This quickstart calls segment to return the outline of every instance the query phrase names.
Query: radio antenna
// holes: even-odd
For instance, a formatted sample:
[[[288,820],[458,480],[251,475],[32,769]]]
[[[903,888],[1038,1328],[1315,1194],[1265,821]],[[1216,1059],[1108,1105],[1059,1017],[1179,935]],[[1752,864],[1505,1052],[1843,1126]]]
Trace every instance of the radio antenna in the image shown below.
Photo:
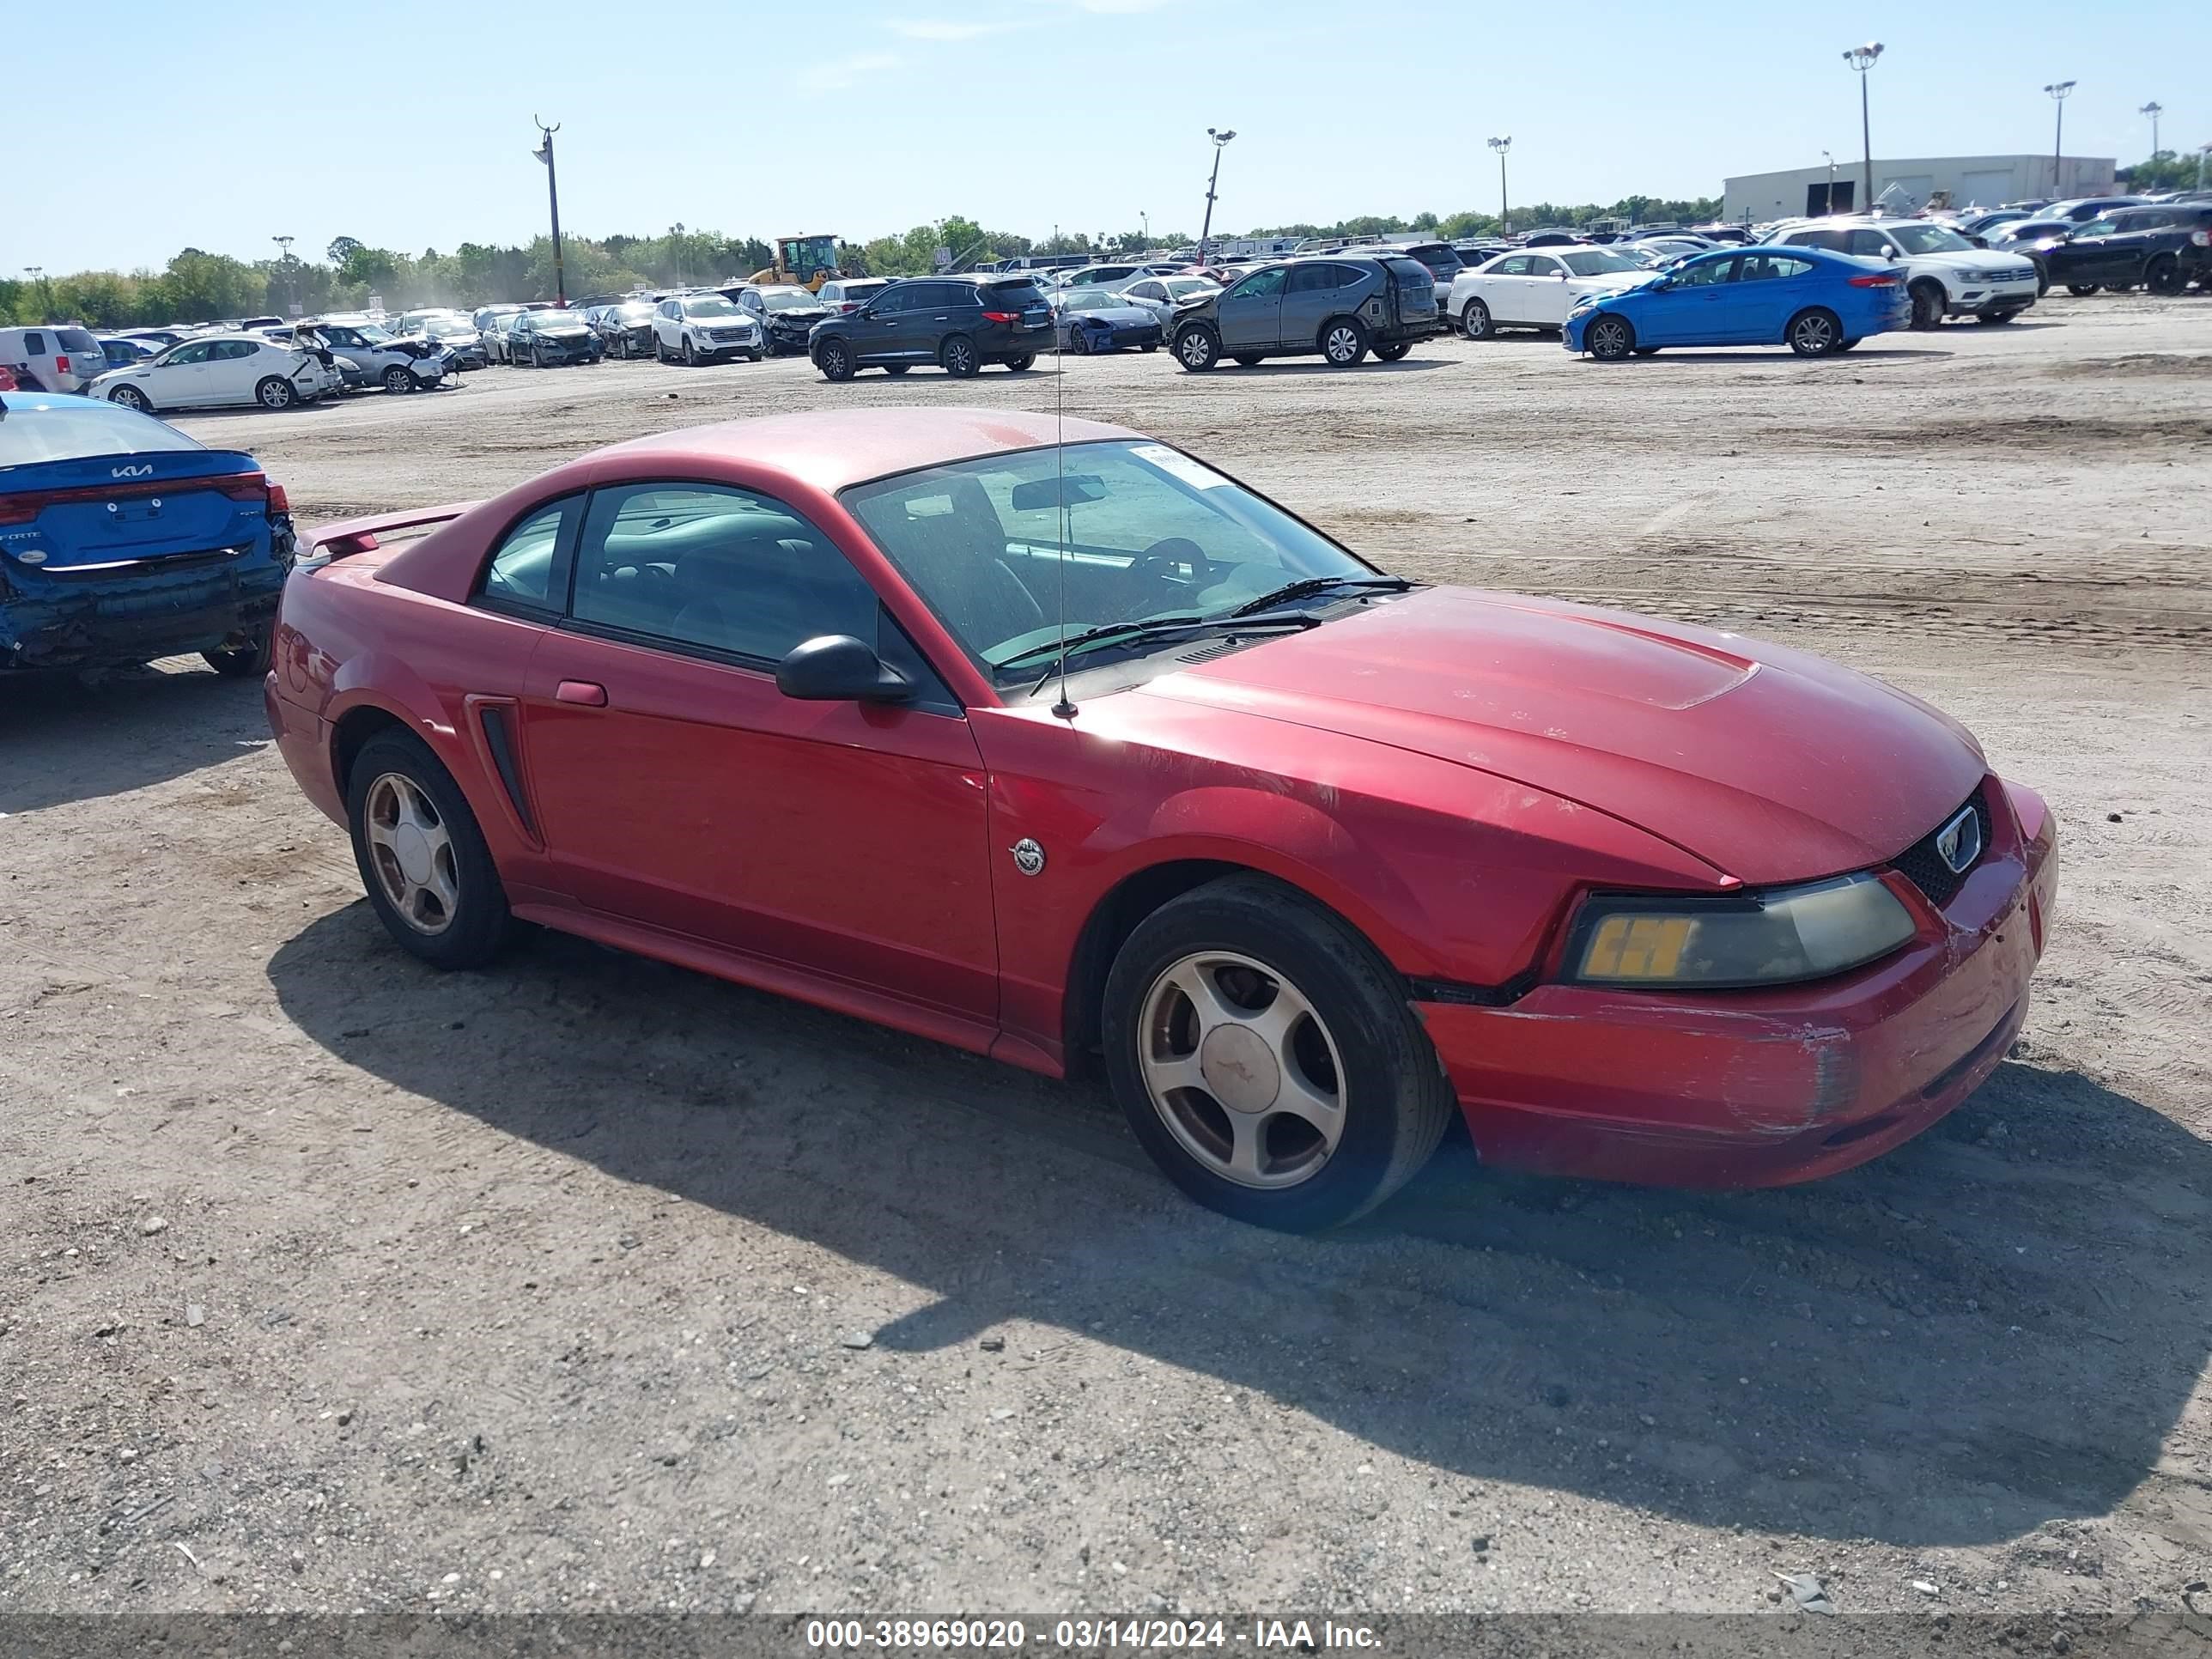
[[[1059,538],[1058,622],[1059,653],[1057,665],[1060,684],[1059,698],[1050,711],[1055,718],[1071,721],[1078,711],[1067,696],[1067,636],[1066,595],[1066,571],[1073,532],[1066,486],[1064,417],[1064,336],[1058,315],[1052,319],[1054,333],[1055,452],[1058,503],[1057,520]]]

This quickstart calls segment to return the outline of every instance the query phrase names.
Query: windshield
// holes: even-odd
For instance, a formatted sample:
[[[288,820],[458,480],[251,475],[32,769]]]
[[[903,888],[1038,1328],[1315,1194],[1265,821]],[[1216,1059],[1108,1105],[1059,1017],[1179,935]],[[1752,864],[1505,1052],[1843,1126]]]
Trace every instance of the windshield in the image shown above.
[[[1972,244],[1950,229],[1930,224],[1899,224],[1887,228],[1890,234],[1905,253],[1913,255],[1974,251]]]
[[[1065,311],[1089,311],[1118,307],[1124,302],[1113,295],[1099,289],[1082,289],[1067,293],[1061,301],[1061,309]]]
[[[1620,272],[1632,272],[1642,268],[1632,259],[1607,249],[1587,249],[1564,252],[1559,255],[1576,276],[1587,276]]]
[[[395,337],[381,327],[370,324],[362,324],[356,326],[356,331],[367,342],[374,345],[391,342]]]
[[[684,299],[682,307],[684,315],[708,317],[738,314],[738,307],[725,296],[715,295]]]
[[[656,308],[652,301],[629,301],[610,309],[609,316],[627,322],[637,322],[648,321],[655,315]]]
[[[1036,679],[1032,660],[1006,670],[997,666],[1060,636],[1063,582],[1066,633],[1153,617],[1226,617],[1242,605],[1305,576],[1371,578],[1373,570],[1316,531],[1199,462],[1163,445],[1131,439],[992,455],[854,487],[841,499],[976,663],[1006,684]],[[1066,499],[1066,559],[1062,559],[1061,499]]]
[[[204,446],[155,418],[113,405],[88,402],[77,397],[47,398],[40,393],[4,393],[7,418],[0,421],[0,466],[161,451],[196,451]]]
[[[466,319],[434,318],[426,320],[421,326],[421,331],[433,339],[442,339],[475,332],[473,326]]]
[[[1179,300],[1189,296],[1212,293],[1218,290],[1219,285],[1204,278],[1170,279],[1166,285],[1170,297]]]
[[[800,308],[818,308],[822,303],[814,295],[802,289],[768,289],[760,290],[760,296],[767,309],[773,312]]]

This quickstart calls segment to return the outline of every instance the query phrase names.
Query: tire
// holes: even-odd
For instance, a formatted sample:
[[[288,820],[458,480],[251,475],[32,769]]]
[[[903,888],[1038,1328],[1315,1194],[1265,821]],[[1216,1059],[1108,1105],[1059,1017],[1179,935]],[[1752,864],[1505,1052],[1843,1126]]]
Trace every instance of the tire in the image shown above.
[[[1356,318],[1340,317],[1325,322],[1316,341],[1325,361],[1335,368],[1354,367],[1364,361],[1371,347],[1367,329]]]
[[[1860,344],[1863,337],[1845,338],[1839,342],[1835,349],[1838,353],[1850,351]]]
[[[300,402],[299,392],[292,382],[280,376],[272,375],[264,378],[256,384],[255,395],[257,404],[272,410],[291,409]]]
[[[1593,357],[1604,362],[1620,362],[1627,360],[1636,350],[1634,328],[1626,319],[1608,313],[1602,313],[1589,324],[1584,335],[1585,348]]]
[[[1470,298],[1462,313],[1462,326],[1465,337],[1471,340],[1486,340],[1494,337],[1497,331],[1487,305],[1479,298]]]
[[[1923,331],[1935,329],[1942,322],[1947,302],[1944,291],[1939,283],[1923,281],[1910,286],[1911,313],[1909,328]]]
[[[1400,342],[1384,345],[1376,345],[1372,347],[1373,354],[1378,360],[1385,362],[1395,362],[1404,359],[1411,349],[1411,342]]]
[[[665,364],[671,361],[669,355],[656,331],[653,344],[653,351],[655,361],[659,363]]]
[[[823,341],[816,349],[815,359],[817,368],[826,380],[837,382],[847,381],[853,378],[855,368],[851,349],[842,339],[831,338]]]
[[[1205,372],[1214,368],[1220,357],[1220,340],[1214,330],[1203,323],[1192,323],[1178,331],[1173,343],[1173,349],[1178,362],[1188,372]]]
[[[981,363],[973,340],[963,335],[956,334],[948,337],[940,343],[939,363],[948,375],[957,378],[971,378],[980,372]]]
[[[2102,284],[2087,284],[2069,283],[2067,286],[2069,294],[2077,297],[2086,297],[2100,292]]]
[[[1983,313],[1976,317],[1977,324],[1982,325],[1997,325],[2008,324],[2013,321],[2018,313],[2014,311],[2007,311]]]
[[[143,413],[150,413],[153,407],[151,401],[142,390],[127,383],[114,386],[107,397],[112,404]],[[257,399],[264,401],[262,390],[273,382],[282,384],[289,391],[289,382],[276,381],[272,376],[270,380],[264,380],[260,387],[257,387]]]
[[[370,903],[397,944],[430,964],[448,969],[477,967],[493,959],[506,942],[512,924],[503,886],[471,811],[451,775],[425,744],[410,733],[391,730],[369,738],[356,758],[347,781],[348,821],[357,865]],[[371,811],[382,823],[413,826],[412,846],[372,841]],[[412,878],[418,868],[427,879]]]
[[[680,355],[683,364],[688,368],[696,368],[699,362],[693,339],[687,334],[681,342]]]
[[[220,647],[200,653],[208,665],[218,674],[234,678],[258,678],[266,673],[272,659],[273,625],[264,625],[252,636],[252,643],[240,647]]]
[[[1303,1232],[1342,1224],[1372,1208],[1419,1170],[1437,1146],[1454,1109],[1454,1093],[1397,975],[1363,937],[1301,895],[1265,878],[1240,874],[1206,884],[1170,902],[1140,922],[1120,950],[1106,982],[1102,1022],[1109,1077],[1136,1137],[1170,1179],[1200,1203],[1251,1224]],[[1279,1006],[1285,991],[1304,1006],[1280,1033],[1248,1023],[1249,1015]],[[1285,1078],[1303,1082],[1316,1117],[1285,1106]],[[1204,1022],[1183,985],[1210,992],[1224,1019]],[[1242,1084],[1252,1104],[1233,1110],[1211,1091]],[[1180,1058],[1189,1085],[1164,1082]],[[1248,1035],[1217,1042],[1209,1036],[1227,1027]]]
[[[1145,353],[1153,353],[1158,349],[1158,342],[1142,343],[1139,349]]]
[[[386,368],[381,377],[384,388],[387,393],[404,394],[413,389],[414,376],[404,365],[394,364]]]
[[[1261,356],[1245,355],[1238,355],[1233,360],[1239,367],[1248,368],[1257,367],[1264,360]]]
[[[1005,366],[1011,372],[1024,372],[1033,366],[1035,360],[1034,353],[1021,353],[1006,359]],[[904,373],[904,366],[900,366],[894,373]]]
[[[1656,346],[1639,346],[1635,348],[1635,355],[1640,356],[1650,356],[1657,355],[1662,348]],[[1846,343],[1846,349],[1849,344],[1856,344],[1856,341]]]
[[[1793,317],[1785,330],[1785,337],[1794,353],[1802,356],[1816,357],[1831,355],[1839,349],[1842,337],[1840,322],[1834,313],[1823,307],[1809,307]]]
[[[912,365],[904,363],[884,365],[884,372],[888,376],[896,377],[902,376],[908,373]]]
[[[2144,285],[2148,292],[2157,295],[2169,295],[2180,292],[2185,285],[2177,258],[2169,254],[2154,257],[2145,268]]]
[[[1081,327],[1070,329],[1066,350],[1073,355],[1090,355],[1091,348],[1087,334]]]

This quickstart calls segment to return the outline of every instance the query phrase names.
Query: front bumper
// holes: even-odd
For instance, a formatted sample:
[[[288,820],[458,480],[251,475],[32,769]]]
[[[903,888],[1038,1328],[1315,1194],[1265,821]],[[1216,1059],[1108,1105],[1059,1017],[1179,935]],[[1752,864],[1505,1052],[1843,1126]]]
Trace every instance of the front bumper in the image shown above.
[[[2010,281],[2002,283],[1970,283],[1962,285],[1948,308],[1950,314],[1974,316],[2022,311],[2036,304],[2038,284],[2033,276],[2024,281]]]
[[[1415,1005],[1450,1077],[1480,1157],[1498,1165],[1579,1177],[1692,1187],[1757,1187],[1813,1180],[1865,1163],[1921,1133],[1970,1096],[2004,1056],[2027,1016],[2030,981],[2057,901],[2056,827],[2039,796],[2013,787],[1994,785],[2015,811],[1993,812],[1995,844],[1950,902],[1911,944],[1869,969],[1834,981],[1760,992],[1651,994],[1560,984],[1543,984],[1503,1007],[1418,1001]]]

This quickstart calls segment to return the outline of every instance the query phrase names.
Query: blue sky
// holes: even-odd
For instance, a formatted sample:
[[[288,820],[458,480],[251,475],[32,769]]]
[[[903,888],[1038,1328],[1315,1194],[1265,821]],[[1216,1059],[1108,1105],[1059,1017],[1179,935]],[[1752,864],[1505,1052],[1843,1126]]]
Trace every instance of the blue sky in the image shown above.
[[[489,0],[465,7],[416,1],[231,0],[217,10],[136,0],[86,0],[66,30],[104,80],[32,70],[11,76],[4,110],[15,139],[0,194],[0,268],[159,265],[184,246],[263,258],[278,233],[315,256],[338,234],[409,251],[526,240],[545,223],[532,112],[558,121],[564,226],[585,234],[661,232],[672,223],[760,235],[830,230],[858,240],[957,212],[1035,237],[1065,229],[1198,228],[1212,125],[1238,131],[1222,167],[1219,228],[1474,207],[1495,210],[1498,179],[1486,137],[1510,132],[1515,200],[1719,194],[1723,177],[1859,154],[1857,85],[1840,52],[1870,37],[1887,46],[1871,82],[1878,156],[2047,152],[2053,131],[2047,82],[2078,81],[2066,111],[2067,153],[2140,159],[2150,148],[2142,104],[2160,101],[2167,148],[2212,143],[2212,7],[2172,0],[2123,6],[2020,0],[1990,9],[1892,4],[1808,13],[1784,4],[1618,3],[1501,7],[1424,0],[837,0],[829,6]],[[44,129],[53,137],[33,166],[23,140]]]

